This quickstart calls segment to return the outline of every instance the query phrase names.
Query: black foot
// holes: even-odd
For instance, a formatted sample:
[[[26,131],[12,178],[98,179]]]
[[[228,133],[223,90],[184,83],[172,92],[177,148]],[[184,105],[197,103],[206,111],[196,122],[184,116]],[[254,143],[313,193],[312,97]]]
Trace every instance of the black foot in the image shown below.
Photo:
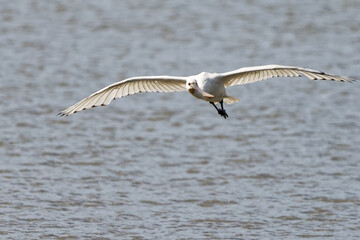
[[[224,110],[219,109],[218,112],[218,114],[225,118],[225,120],[228,116],[225,110],[223,109]]]
[[[210,102],[210,104],[214,106],[218,112],[218,114],[225,118],[225,120],[228,116],[224,108],[223,107],[223,101],[220,102],[221,108],[220,110],[213,102]]]

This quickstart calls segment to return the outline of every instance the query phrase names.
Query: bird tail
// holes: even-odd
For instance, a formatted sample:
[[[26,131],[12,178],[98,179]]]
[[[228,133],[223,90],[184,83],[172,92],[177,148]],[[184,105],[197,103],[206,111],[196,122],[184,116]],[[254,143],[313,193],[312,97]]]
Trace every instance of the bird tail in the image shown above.
[[[223,101],[227,104],[231,104],[240,100],[234,97],[228,96],[224,98]]]

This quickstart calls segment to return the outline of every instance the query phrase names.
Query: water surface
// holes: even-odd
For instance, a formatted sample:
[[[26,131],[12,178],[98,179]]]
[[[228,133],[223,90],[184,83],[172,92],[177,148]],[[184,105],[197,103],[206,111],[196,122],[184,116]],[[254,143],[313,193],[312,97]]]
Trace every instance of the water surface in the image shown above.
[[[218,116],[213,107],[184,93],[168,94],[141,94],[117,100],[107,107],[93,109],[65,118],[56,117],[57,112],[104,86],[127,77],[142,75],[192,75],[202,71],[223,72],[247,66],[275,63],[307,67],[341,75],[359,75],[360,30],[359,1],[264,1],[85,1],[21,1],[1,1],[0,48],[0,104],[1,135],[0,142],[0,235],[5,239],[310,239],[359,239],[360,180],[359,173],[360,136],[359,85],[311,81],[302,78],[276,79],[229,89],[231,95],[240,98],[240,102],[226,107],[229,117],[226,121]]]

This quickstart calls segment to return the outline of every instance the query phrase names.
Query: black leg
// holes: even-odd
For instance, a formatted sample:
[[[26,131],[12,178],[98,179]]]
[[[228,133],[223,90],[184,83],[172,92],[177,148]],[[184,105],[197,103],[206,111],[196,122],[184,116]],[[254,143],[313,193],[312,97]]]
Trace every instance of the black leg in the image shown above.
[[[210,102],[210,104],[211,104],[215,107],[218,112],[219,110],[217,107],[214,103],[215,102]]]
[[[225,111],[223,105],[223,101],[224,100],[220,101],[221,109],[223,111]]]
[[[212,102],[209,103],[211,104],[215,107],[218,112],[218,114],[225,118],[225,120],[228,116],[224,108],[223,107],[223,101],[220,101],[220,103],[221,109],[220,109]]]
[[[228,116],[223,106],[223,100],[220,101],[221,110],[221,114],[220,115],[224,117],[226,119]]]

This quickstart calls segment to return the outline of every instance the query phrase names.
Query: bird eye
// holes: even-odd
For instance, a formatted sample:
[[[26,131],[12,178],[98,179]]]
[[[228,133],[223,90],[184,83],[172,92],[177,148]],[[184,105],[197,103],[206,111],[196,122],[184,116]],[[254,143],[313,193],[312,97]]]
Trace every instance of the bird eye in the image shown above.
[[[188,83],[189,87],[191,84],[192,83]]]

